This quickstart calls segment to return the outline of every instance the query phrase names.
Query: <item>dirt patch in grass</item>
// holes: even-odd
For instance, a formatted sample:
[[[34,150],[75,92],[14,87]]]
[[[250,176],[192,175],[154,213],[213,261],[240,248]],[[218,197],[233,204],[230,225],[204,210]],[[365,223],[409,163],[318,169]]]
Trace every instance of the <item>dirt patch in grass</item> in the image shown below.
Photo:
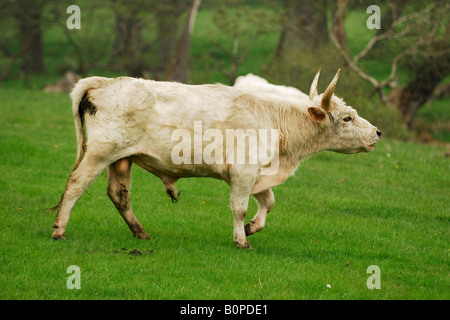
[[[147,249],[143,252],[138,249],[135,248],[129,251],[128,250],[130,249],[124,248],[119,249],[121,250],[115,249],[113,253],[116,254],[125,254],[133,256],[138,256],[151,254],[154,252],[153,249]]]

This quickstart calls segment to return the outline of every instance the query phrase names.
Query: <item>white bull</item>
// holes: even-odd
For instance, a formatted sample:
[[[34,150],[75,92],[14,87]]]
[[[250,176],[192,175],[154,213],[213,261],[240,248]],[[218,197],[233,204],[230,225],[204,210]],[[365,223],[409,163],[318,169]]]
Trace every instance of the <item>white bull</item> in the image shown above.
[[[52,237],[56,239],[64,239],[70,213],[76,201],[104,169],[108,169],[108,195],[128,225],[134,236],[144,239],[151,238],[133,212],[130,201],[131,166],[135,163],[160,178],[173,201],[179,200],[174,184],[181,177],[210,177],[226,181],[230,186],[231,207],[234,220],[234,242],[241,248],[251,248],[246,237],[264,228],[267,215],[274,205],[274,197],[271,188],[284,182],[296,169],[302,159],[323,150],[329,150],[344,153],[370,152],[381,135],[378,129],[362,118],[340,98],[333,95],[339,73],[338,72],[324,93],[319,95],[316,88],[320,69],[312,83],[309,97],[296,99],[260,94],[255,91],[217,85],[187,85],[171,82],[161,82],[125,77],[115,78],[91,77],[80,80],[72,91],[73,109],[78,145],[76,162],[60,201],[54,209],[58,209]],[[234,163],[232,159],[240,144],[229,149],[226,140],[227,132],[266,130],[276,130],[279,134],[276,143],[277,151],[264,161]],[[258,213],[249,223],[244,224],[250,194],[258,201]],[[214,146],[214,161],[201,161],[210,145],[203,145],[202,141],[211,141],[213,135],[216,140]],[[189,133],[193,140],[179,142],[179,132]],[[277,171],[263,175],[263,170],[277,162]],[[207,137],[198,137],[197,129],[211,134]],[[174,156],[179,156],[182,150],[182,161],[174,161]],[[270,148],[275,144],[272,140],[263,147]],[[248,153],[251,148],[247,145],[244,150]]]

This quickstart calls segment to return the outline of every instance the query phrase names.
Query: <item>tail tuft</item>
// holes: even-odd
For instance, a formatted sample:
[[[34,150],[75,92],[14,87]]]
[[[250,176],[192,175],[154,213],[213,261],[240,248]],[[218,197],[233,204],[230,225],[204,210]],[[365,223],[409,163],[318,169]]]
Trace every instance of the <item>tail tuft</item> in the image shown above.
[[[63,199],[63,195],[61,195],[61,197],[59,201],[56,205],[52,207],[47,209],[46,211],[50,213],[51,212],[53,212],[58,211],[62,204]]]

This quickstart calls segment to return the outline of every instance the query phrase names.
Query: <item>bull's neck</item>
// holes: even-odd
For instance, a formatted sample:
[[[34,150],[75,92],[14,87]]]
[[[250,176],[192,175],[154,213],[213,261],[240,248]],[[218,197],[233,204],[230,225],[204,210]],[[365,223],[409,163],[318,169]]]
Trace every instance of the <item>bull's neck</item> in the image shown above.
[[[280,133],[281,139],[280,154],[284,154],[292,164],[296,163],[297,165],[301,160],[326,149],[327,126],[315,121],[305,112],[300,111],[295,113],[291,117],[285,118],[280,127],[281,135]]]

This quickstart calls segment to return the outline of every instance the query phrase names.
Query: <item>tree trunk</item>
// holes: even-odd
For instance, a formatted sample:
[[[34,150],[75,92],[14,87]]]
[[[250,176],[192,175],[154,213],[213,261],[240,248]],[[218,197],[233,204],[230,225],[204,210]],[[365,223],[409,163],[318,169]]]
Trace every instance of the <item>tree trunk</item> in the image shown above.
[[[189,73],[190,42],[193,29],[197,12],[200,5],[201,0],[194,0],[187,17],[183,29],[183,31],[176,47],[170,59],[163,78],[165,80],[172,81],[176,81],[184,83],[188,83]]]
[[[347,44],[347,41],[345,29],[345,12],[348,0],[337,0],[337,5],[336,12],[333,13],[333,33],[341,47],[345,49]]]
[[[37,73],[45,71],[44,62],[44,58],[42,42],[41,17],[41,13],[43,4],[41,1],[31,1],[21,0],[17,2],[17,6],[15,15],[19,26],[19,39],[21,48],[27,48],[23,54],[21,62],[21,70],[27,75],[31,73]]]
[[[316,69],[319,56],[325,56],[330,52],[326,48],[327,43],[329,43],[329,36],[327,26],[328,0],[284,0],[284,18],[282,22],[282,29],[277,48],[269,67],[266,69],[266,73],[273,79],[281,80],[285,83],[293,86],[297,86],[305,81],[305,71],[312,69]]]
[[[397,90],[392,93],[389,100],[397,105],[402,114],[404,120],[409,130],[414,128],[414,120],[417,110],[427,102],[432,96],[435,89],[445,77],[449,74],[450,70],[449,66],[450,62],[450,58],[439,57],[432,62],[430,61],[423,62],[416,70],[413,79],[404,87]]]
[[[136,16],[141,9],[140,8],[139,3],[128,0],[115,0],[113,3],[113,9],[115,14],[116,26],[116,35],[114,49],[114,53],[129,75],[137,77],[142,76],[145,69],[141,57],[141,46],[142,40],[141,36],[142,22],[135,18]]]
[[[286,20],[284,24],[282,34],[280,38],[280,42],[277,49],[276,57],[283,57],[288,53],[305,50],[311,51],[328,42],[327,19],[327,0],[285,0],[285,4]]]
[[[176,47],[180,16],[183,10],[180,6],[179,0],[165,0],[157,3],[155,10],[156,14],[157,24],[158,64],[155,68],[155,78],[161,78],[165,70]]]

